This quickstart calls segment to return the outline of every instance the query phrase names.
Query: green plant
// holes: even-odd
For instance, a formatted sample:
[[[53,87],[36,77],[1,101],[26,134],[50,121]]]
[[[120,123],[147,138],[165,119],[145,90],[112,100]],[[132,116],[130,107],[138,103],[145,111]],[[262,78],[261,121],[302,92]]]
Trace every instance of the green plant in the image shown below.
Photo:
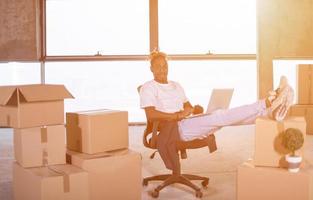
[[[293,128],[289,128],[285,130],[282,136],[282,143],[284,147],[290,151],[292,156],[295,156],[295,151],[301,148],[304,142],[304,138],[302,132],[298,129]]]

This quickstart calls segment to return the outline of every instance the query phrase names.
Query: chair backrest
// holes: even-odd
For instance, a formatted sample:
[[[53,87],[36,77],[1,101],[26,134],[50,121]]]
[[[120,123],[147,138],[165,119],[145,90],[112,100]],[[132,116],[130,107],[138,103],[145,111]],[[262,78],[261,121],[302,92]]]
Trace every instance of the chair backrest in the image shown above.
[[[157,148],[157,141],[158,129],[159,123],[160,122],[156,121],[153,122],[148,119],[146,115],[147,123],[146,128],[143,135],[143,142],[144,146],[148,148],[155,149]],[[142,85],[141,85],[137,87],[137,92],[140,93],[140,88],[141,90]]]

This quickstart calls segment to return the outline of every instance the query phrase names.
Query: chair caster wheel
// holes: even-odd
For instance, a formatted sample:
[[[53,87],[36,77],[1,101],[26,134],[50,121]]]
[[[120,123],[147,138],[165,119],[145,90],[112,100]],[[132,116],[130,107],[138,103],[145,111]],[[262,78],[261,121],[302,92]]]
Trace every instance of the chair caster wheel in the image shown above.
[[[145,186],[149,185],[148,184],[148,181],[144,179],[143,180],[142,185]]]
[[[201,191],[196,191],[196,197],[198,198],[202,198],[203,194]]]
[[[207,187],[209,183],[209,180],[205,180],[201,182],[201,183],[203,187]]]
[[[154,189],[151,193],[151,195],[153,198],[157,198],[159,195],[159,191],[155,190]]]

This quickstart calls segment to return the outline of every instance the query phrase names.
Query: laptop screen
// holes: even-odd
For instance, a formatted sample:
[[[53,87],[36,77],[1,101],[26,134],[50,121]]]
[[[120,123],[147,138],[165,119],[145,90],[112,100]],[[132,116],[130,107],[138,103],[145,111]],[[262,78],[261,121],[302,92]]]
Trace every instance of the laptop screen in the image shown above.
[[[207,108],[206,113],[211,113],[216,110],[219,109],[228,109],[230,104],[234,89],[232,88],[229,88],[225,89],[213,89],[212,92]]]

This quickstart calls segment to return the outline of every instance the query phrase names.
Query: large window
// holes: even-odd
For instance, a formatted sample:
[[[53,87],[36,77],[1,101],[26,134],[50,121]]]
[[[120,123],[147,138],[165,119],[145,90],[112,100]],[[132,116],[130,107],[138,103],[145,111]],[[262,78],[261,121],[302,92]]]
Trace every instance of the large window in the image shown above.
[[[0,85],[11,85],[30,84],[36,84],[40,83],[40,64],[38,63],[23,63],[12,62],[8,63],[0,63]]]
[[[105,55],[120,54],[146,54],[149,50],[149,0],[71,0],[46,0],[47,30],[47,55],[94,55],[98,53]]]
[[[170,54],[189,53],[204,54],[209,52],[216,54],[256,54],[256,5],[254,0],[168,0],[159,0],[159,25],[160,49]]]
[[[129,113],[129,121],[144,121],[144,113],[139,107],[139,96],[137,92],[137,87],[146,81],[152,79],[152,76],[150,72],[149,64],[145,61],[133,62],[128,61],[126,62],[68,62],[62,63],[58,62],[54,63],[46,63],[46,83],[53,83],[64,84],[76,99],[65,101],[65,111],[76,111],[100,109],[108,109],[127,110]]]
[[[149,51],[149,0],[46,0],[47,56],[88,55],[94,55],[98,53],[102,55],[112,55],[115,61],[102,61],[84,62],[78,61],[79,57],[71,57],[72,62],[46,62],[45,67],[46,77],[46,83],[65,84],[71,93],[76,97],[72,100],[65,100],[65,111],[71,111],[88,110],[105,108],[129,111],[129,122],[136,122],[145,121],[145,114],[139,107],[139,98],[136,87],[153,78],[149,68],[149,62],[140,56],[132,57],[128,55],[147,55]],[[158,36],[160,50],[170,54],[203,54],[207,53],[222,54],[255,54],[256,48],[255,23],[256,25],[255,0],[221,0],[217,1],[209,0],[159,0],[158,12],[159,32],[153,34]],[[232,100],[231,107],[254,102],[257,97],[257,89],[256,60],[224,60],[169,60],[169,79],[180,82],[184,88],[191,103],[206,107],[213,88],[234,88],[235,92]],[[135,57],[143,60],[137,61],[128,59]],[[84,57],[84,59],[97,59],[94,57]],[[59,56],[61,60],[67,58]],[[105,59],[107,57],[97,57]]]
[[[145,61],[139,62],[86,62],[46,63],[46,83],[52,83],[65,84],[76,99],[70,100],[66,100],[65,107],[67,111],[89,110],[105,108],[121,110],[127,110],[129,113],[129,122],[136,122],[145,121],[145,115],[139,104],[140,100],[136,89],[140,85],[147,81],[151,80],[153,77],[149,67],[149,63]],[[231,106],[232,107],[256,101],[256,66],[255,61],[187,61],[169,61],[169,79],[180,82],[184,88],[189,100],[194,104],[199,104],[206,107],[209,99],[212,88],[234,88],[235,90]],[[245,76],[241,77],[243,71]]]
[[[257,98],[256,63],[255,61],[173,61],[169,63],[169,79],[180,82],[184,88],[187,96],[192,104],[199,104],[206,108],[213,88],[234,88],[234,93],[230,107],[233,107],[254,102]]]

